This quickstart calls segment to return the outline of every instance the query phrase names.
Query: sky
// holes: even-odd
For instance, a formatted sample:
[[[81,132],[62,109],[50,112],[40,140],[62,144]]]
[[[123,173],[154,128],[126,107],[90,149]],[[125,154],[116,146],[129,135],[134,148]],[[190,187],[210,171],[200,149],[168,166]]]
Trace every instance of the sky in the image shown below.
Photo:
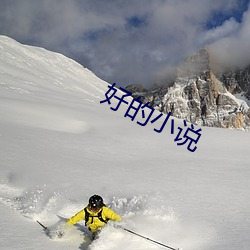
[[[174,68],[184,59],[202,48],[210,48],[217,61],[226,65],[245,65],[250,63],[249,51],[250,47],[250,17],[249,0],[153,0],[105,0],[46,0],[42,1],[22,0],[0,0],[0,34],[9,36],[22,43],[39,46],[61,53],[75,60],[91,70],[97,75],[110,83],[116,82],[120,86],[125,86],[134,83],[140,83],[149,88],[154,83],[165,82]]]

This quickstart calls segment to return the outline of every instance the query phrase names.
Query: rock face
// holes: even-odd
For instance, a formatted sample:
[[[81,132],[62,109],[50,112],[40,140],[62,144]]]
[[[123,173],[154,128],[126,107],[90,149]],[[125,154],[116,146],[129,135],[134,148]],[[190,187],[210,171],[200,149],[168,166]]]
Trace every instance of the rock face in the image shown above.
[[[228,91],[233,94],[237,94],[239,93],[243,95],[246,99],[250,100],[250,66],[249,66],[244,69],[240,69],[232,70],[225,72],[221,74],[218,74],[218,79],[224,83]]]
[[[173,84],[169,87],[154,88],[148,91],[140,92],[144,103],[149,101],[151,106],[160,111],[166,113],[171,112],[173,116],[180,118],[195,124],[214,127],[245,129],[250,128],[250,110],[246,102],[235,97],[233,94],[240,93],[246,98],[250,96],[250,92],[249,88],[250,82],[250,68],[216,75],[211,69],[210,64],[209,54],[207,50],[203,49],[194,55],[188,58],[177,70],[177,77]]]
[[[134,94],[134,95],[138,94],[139,95],[141,93],[145,93],[143,92],[147,91],[142,84],[130,84],[132,85],[128,85],[126,88],[126,90]]]

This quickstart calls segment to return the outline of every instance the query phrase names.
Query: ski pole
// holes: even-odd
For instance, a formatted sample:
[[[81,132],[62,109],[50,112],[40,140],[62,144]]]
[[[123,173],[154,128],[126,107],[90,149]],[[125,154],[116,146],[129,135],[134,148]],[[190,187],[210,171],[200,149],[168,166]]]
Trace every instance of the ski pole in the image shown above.
[[[174,248],[166,245],[162,243],[156,241],[144,236],[130,230],[125,228],[121,228],[124,230],[130,233],[145,239],[152,242],[167,248],[173,250],[181,250],[178,248]]]
[[[45,229],[43,230],[48,230],[48,228],[42,224],[42,223],[37,220],[37,223],[43,227]]]

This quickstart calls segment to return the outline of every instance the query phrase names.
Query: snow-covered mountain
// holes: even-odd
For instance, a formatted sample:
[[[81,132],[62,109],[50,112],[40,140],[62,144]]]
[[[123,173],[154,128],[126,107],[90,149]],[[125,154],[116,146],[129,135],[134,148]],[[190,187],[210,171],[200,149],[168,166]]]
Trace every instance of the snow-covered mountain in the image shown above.
[[[38,220],[53,229],[57,223],[65,223],[58,216],[68,218],[83,208],[87,204],[89,196],[96,193],[102,195],[106,204],[122,216],[123,226],[145,236],[175,248],[180,247],[186,250],[233,250],[237,249],[248,250],[250,245],[249,235],[250,201],[249,142],[250,136],[249,132],[195,126],[194,130],[187,130],[191,125],[185,126],[182,119],[171,118],[161,133],[154,132],[154,128],[159,128],[164,120],[165,116],[153,123],[149,122],[146,126],[140,126],[136,121],[142,117],[140,113],[134,121],[124,116],[129,106],[123,102],[116,112],[109,107],[116,107],[118,101],[113,97],[110,105],[106,102],[100,103],[105,97],[109,85],[97,77],[91,72],[65,56],[39,48],[23,45],[7,37],[0,36],[0,211],[2,216],[0,226],[0,248],[6,250],[21,249],[54,249],[111,250],[164,249],[158,245],[114,227],[110,224],[102,231],[99,238],[92,243],[85,235],[86,229],[83,222],[67,230],[63,239],[49,239],[35,220]],[[196,152],[189,152],[187,143],[181,139],[182,145],[175,139],[181,129],[191,132],[202,129]],[[116,97],[123,94],[117,89]],[[132,101],[131,97],[126,97],[127,102]],[[155,111],[153,119],[160,114]],[[144,115],[148,115],[147,109]]]
[[[231,71],[224,73],[214,72],[209,53],[205,48],[188,58],[177,70],[177,76],[174,82],[170,87],[168,86],[155,87],[149,91],[139,92],[138,94],[138,90],[133,90],[133,84],[126,89],[133,91],[135,97],[139,95],[144,96],[144,102],[150,102],[152,106],[162,112],[167,113],[171,111],[172,115],[179,118],[184,119],[194,124],[213,127],[245,129],[249,129],[250,125],[250,109],[248,105],[250,102],[247,98],[249,98],[250,83],[249,79],[249,68],[241,70]]]

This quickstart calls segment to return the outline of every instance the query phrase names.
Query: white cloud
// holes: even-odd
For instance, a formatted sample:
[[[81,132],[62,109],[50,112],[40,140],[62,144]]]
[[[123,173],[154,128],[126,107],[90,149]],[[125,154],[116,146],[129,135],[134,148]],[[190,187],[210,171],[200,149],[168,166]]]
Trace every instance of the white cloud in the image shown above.
[[[210,45],[210,49],[215,57],[216,61],[220,64],[231,67],[240,66],[245,66],[250,64],[250,57],[249,53],[250,49],[250,8],[244,14],[242,21],[234,31],[225,37],[221,39],[216,40],[215,42]]]
[[[209,30],[205,30],[200,39],[200,43],[203,44],[210,44],[215,41],[217,41],[223,38],[230,36],[238,31],[240,27],[240,25],[233,17],[225,21],[222,25],[215,28]]]
[[[207,31],[204,27],[216,11],[221,11],[228,14],[238,5],[238,0],[199,0],[153,0],[130,0],[126,1],[120,0],[74,0],[70,1],[64,0],[53,0],[35,1],[29,0],[15,1],[1,0],[0,5],[0,33],[8,35],[20,41],[34,43],[52,50],[56,50],[76,59],[106,80],[124,85],[135,82],[150,84],[159,78],[164,78],[164,72],[184,58],[202,47],[211,43],[220,50],[222,43],[229,47],[238,40],[230,35],[238,33],[243,44],[243,39],[249,38],[248,26],[244,24],[248,21],[245,14],[244,23],[240,24],[232,18],[224,22],[220,27]],[[138,27],[131,25],[131,17],[137,17],[142,20],[144,25]]]

